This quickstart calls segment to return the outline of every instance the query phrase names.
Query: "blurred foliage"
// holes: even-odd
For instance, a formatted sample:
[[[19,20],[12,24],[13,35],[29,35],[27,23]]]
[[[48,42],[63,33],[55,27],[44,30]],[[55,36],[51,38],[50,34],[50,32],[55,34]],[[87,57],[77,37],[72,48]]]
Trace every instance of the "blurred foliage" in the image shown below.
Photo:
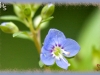
[[[75,70],[80,71],[78,70],[86,71],[90,71],[98,69],[96,64],[100,64],[100,39],[99,41],[100,35],[100,14],[100,9],[95,6],[91,5],[87,6],[83,5],[79,5],[75,6],[71,5],[56,5],[55,7],[54,18],[52,21],[51,19],[54,17],[47,18],[44,22],[50,20],[51,20],[50,25],[49,23],[47,26],[49,26],[45,29],[43,28],[46,28],[42,26],[43,30],[41,32],[41,38],[42,43],[47,33],[50,28],[56,28],[62,31],[63,31],[67,38],[71,38],[77,40],[81,47],[80,53],[79,51],[78,55],[71,59],[66,58],[70,63],[71,65],[68,70]],[[40,69],[38,64],[39,58],[39,56],[34,45],[32,41],[22,39],[14,38],[13,38],[14,37],[18,37],[23,38],[24,35],[25,39],[30,38],[32,38],[27,36],[32,34],[31,33],[25,32],[19,32],[15,34],[13,34],[13,37],[10,35],[12,34],[4,34],[0,29],[0,44],[1,42],[0,49],[0,68],[1,70],[12,69],[23,70],[27,70]],[[15,11],[15,10],[12,12],[13,8],[12,5],[7,5],[7,10],[5,11],[1,10],[0,15],[6,17],[1,17],[1,19],[5,19],[6,22],[9,18],[9,21],[13,21],[19,28],[19,30],[23,30],[24,31],[28,30],[28,28],[22,25],[26,24],[23,19],[21,21],[22,16],[21,13]],[[29,11],[28,14],[25,14],[27,15],[32,17],[34,15],[35,20],[40,13],[42,6],[39,5],[39,6],[33,6],[34,8],[32,9],[37,10],[37,12],[36,12],[31,13]],[[29,7],[25,7],[23,6],[24,11],[20,10],[19,7],[13,7],[15,8],[24,13],[26,13],[28,9],[29,10],[30,10],[30,4]],[[62,70],[56,66],[56,64],[52,66],[51,65],[51,69],[56,70]],[[17,13],[16,14],[21,18],[18,18],[16,17],[14,11]],[[0,23],[4,21],[5,20],[0,20]],[[6,15],[14,15],[12,16],[4,16]],[[36,9],[40,6],[40,8],[38,10]],[[13,19],[10,18],[12,17]],[[39,63],[41,63],[40,61]],[[24,16],[26,17],[25,15]],[[33,21],[34,23],[34,20]]]
[[[93,70],[94,69],[93,66],[93,62],[96,62],[95,64],[96,66],[96,64],[100,64],[100,62],[97,62],[94,60],[97,58],[94,59],[95,56],[94,56],[96,51],[98,51],[96,50],[100,51],[100,39],[99,41],[100,33],[100,20],[99,22],[100,16],[100,9],[95,9],[93,13],[92,11],[92,13],[89,18],[88,18],[84,24],[84,27],[81,32],[79,38],[79,44],[81,45],[81,49],[79,55],[79,56],[81,59],[80,64],[79,62],[80,66],[80,69],[85,70]],[[98,61],[100,61],[100,59],[99,56],[96,57],[99,58]],[[98,54],[96,52],[96,54],[97,56]],[[97,49],[94,49],[95,48]]]

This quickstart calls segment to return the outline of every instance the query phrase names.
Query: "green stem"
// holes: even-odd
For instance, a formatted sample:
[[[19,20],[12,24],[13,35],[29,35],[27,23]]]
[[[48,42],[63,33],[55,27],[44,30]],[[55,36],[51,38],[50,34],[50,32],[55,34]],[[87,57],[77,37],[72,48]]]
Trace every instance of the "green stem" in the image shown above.
[[[33,40],[37,49],[39,54],[40,54],[41,46],[41,44],[39,40],[40,39],[40,35],[39,37],[38,34],[33,27],[32,20],[30,17],[28,20],[29,24],[30,28],[29,26],[31,33],[32,31],[33,36]]]
[[[39,43],[41,44],[41,32],[39,28],[38,33],[38,35],[37,35]]]
[[[35,44],[39,54],[40,54],[41,48],[41,42],[40,35],[41,37],[40,32],[40,28],[39,30],[41,22],[39,24],[37,29],[35,30],[34,30],[32,22],[32,19],[30,17],[28,20],[29,24],[30,28],[29,26],[31,33],[32,31],[33,36],[33,40]],[[45,67],[45,70],[50,70],[49,66],[48,69],[45,65],[44,69]],[[41,21],[42,21],[42,20],[41,19]]]
[[[26,19],[22,19],[24,20],[22,21],[29,29],[29,25]]]

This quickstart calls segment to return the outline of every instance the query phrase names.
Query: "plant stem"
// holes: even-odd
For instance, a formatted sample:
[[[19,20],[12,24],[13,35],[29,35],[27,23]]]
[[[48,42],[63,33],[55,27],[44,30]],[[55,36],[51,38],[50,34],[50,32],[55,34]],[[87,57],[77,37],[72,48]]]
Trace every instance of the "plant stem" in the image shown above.
[[[31,33],[32,31],[33,36],[33,40],[37,49],[39,54],[40,54],[41,46],[40,39],[39,41],[40,37],[39,35],[38,37],[39,30],[37,33],[33,27],[32,20],[30,17],[28,20],[29,24],[30,28],[29,26]]]
[[[32,33],[33,34],[33,40],[35,44],[39,54],[40,54],[40,51],[41,51],[41,39],[40,38],[41,35],[40,35],[40,29],[39,28],[40,28],[40,24],[41,24],[41,22],[39,23],[38,28],[37,28],[36,30],[33,28],[32,19],[30,18],[28,19],[29,25],[30,26],[29,28],[30,28],[30,30]],[[49,71],[50,69],[49,67],[47,68],[46,66],[44,67],[45,68],[45,70]],[[41,20],[42,21],[42,20]],[[38,30],[37,29],[38,29]]]
[[[38,32],[38,36],[37,34],[38,40],[41,46],[41,32],[39,28]]]

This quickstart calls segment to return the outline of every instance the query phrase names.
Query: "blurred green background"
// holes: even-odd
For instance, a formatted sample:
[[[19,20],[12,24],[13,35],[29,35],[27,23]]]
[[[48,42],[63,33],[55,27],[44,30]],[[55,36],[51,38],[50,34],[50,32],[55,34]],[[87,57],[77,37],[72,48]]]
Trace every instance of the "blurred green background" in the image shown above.
[[[42,30],[41,29],[41,34],[42,44],[44,40],[44,39],[47,34],[49,29],[51,28],[55,28],[61,30],[67,36],[65,37],[71,38],[75,40],[80,44],[81,48],[80,53],[79,51],[78,55],[71,59],[68,59],[71,64],[71,65],[69,68],[69,70],[77,70],[92,71],[97,69],[96,64],[100,64],[100,27],[100,11],[98,7],[93,5],[67,5],[64,4],[60,5],[56,5],[54,15],[53,13],[54,19],[51,20],[48,27]],[[40,68],[38,64],[39,59],[39,55],[37,51],[33,42],[32,41],[18,38],[13,38],[11,34],[9,34],[3,33],[0,29],[0,70],[11,70],[15,69],[20,70],[29,70],[38,69]],[[0,16],[7,15],[15,15],[14,11],[13,10],[13,6],[11,5],[7,5],[7,10],[5,11],[4,12],[1,8],[0,11]],[[20,22],[16,21],[12,21],[19,27],[20,30],[30,30],[26,27]],[[41,10],[43,6],[41,6],[36,13],[36,15],[40,14]],[[0,20],[0,23],[4,22],[4,20]],[[54,68],[55,69],[56,69],[55,65]],[[8,20],[7,22],[9,22]]]

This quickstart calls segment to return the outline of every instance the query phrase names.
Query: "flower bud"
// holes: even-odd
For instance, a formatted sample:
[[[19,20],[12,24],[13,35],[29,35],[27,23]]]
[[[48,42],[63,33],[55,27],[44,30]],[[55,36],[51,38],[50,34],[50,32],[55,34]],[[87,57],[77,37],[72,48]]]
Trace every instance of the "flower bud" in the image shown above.
[[[32,4],[31,5],[31,10],[32,8],[31,17],[33,17],[40,6],[42,4],[36,3]]]
[[[41,4],[37,3],[33,3],[35,4],[31,4],[31,7],[33,11],[35,11],[39,8]]]
[[[36,28],[37,28],[42,19],[40,15],[39,14],[36,18],[35,16],[34,22],[33,20],[34,26]],[[48,21],[41,23],[40,28],[41,29],[43,29],[47,27],[49,23],[49,21]]]
[[[43,19],[45,19],[49,17],[53,14],[55,8],[54,4],[46,4],[48,5],[44,6],[41,12],[41,15]]]
[[[0,27],[3,32],[8,33],[14,33],[19,31],[18,27],[13,23],[11,22],[5,22],[1,24]]]
[[[24,13],[25,17],[31,17],[31,9],[27,7],[27,8],[24,9]]]
[[[13,7],[14,7],[14,11],[17,16],[22,19],[23,17],[23,12],[21,8],[21,5],[14,4]]]

